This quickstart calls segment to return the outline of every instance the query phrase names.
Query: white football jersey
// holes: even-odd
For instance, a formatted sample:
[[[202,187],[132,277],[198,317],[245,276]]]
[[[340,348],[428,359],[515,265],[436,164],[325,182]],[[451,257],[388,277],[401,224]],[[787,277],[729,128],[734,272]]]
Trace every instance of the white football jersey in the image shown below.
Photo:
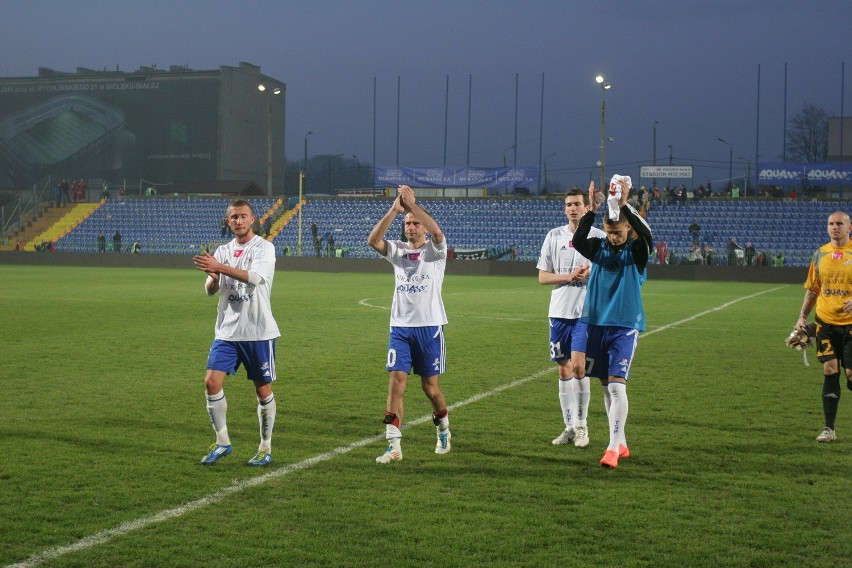
[[[549,231],[542,246],[537,269],[556,274],[568,274],[578,267],[592,265],[591,261],[583,256],[573,247],[573,233],[566,224]],[[549,308],[549,317],[567,319],[576,319],[581,317],[586,293],[586,283],[557,285],[553,287]],[[600,229],[592,227],[588,236],[606,238],[606,234]]]
[[[217,248],[214,255],[218,261],[233,267],[257,274],[262,278],[262,282],[256,286],[234,279],[222,274],[220,278],[218,313],[215,329],[215,338],[230,341],[258,341],[272,339],[281,335],[272,313],[271,304],[271,292],[275,269],[275,249],[273,244],[256,235],[242,246],[235,239]]]
[[[446,240],[439,244],[434,244],[430,239],[419,249],[409,249],[404,241],[387,241],[387,255],[383,257],[394,266],[395,288],[391,311],[390,325],[396,327],[416,327],[446,325],[447,319],[442,299],[442,288],[447,256],[447,245]]]

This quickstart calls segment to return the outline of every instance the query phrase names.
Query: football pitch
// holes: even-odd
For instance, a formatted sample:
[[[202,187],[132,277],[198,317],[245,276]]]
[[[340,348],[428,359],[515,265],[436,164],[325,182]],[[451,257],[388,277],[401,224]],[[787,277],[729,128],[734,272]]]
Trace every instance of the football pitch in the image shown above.
[[[244,465],[258,447],[255,392],[242,371],[226,380],[229,428],[235,452],[210,468],[198,464],[214,437],[205,409],[202,380],[215,317],[215,300],[203,294],[203,273],[187,270],[2,266],[0,345],[4,364],[0,415],[0,566],[225,566],[640,566],[851,566],[852,543],[852,393],[843,388],[835,443],[820,445],[822,369],[811,349],[807,368],[801,355],[783,346],[804,297],[801,285],[649,280],[643,290],[649,327],[640,340],[628,389],[630,409],[626,430],[632,456],[610,471],[598,464],[608,440],[601,388],[593,379],[588,448],[550,445],[562,429],[555,364],[549,362],[547,312],[549,289],[530,277],[447,276],[445,281],[447,372],[440,380],[449,404],[453,449],[447,456],[434,455],[435,430],[416,376],[408,383],[402,462],[381,466],[373,461],[384,449],[382,418],[388,386],[384,365],[393,275],[277,271],[272,305],[283,336],[278,340],[274,464],[260,470]]]

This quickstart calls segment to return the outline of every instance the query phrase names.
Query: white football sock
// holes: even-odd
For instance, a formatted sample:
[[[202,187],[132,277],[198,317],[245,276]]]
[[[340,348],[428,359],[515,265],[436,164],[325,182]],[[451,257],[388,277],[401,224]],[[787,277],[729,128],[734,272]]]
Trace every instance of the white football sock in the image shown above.
[[[566,430],[567,429],[573,428],[577,415],[577,402],[575,393],[577,383],[573,377],[569,379],[559,379],[558,384],[560,405]]]
[[[438,430],[442,432],[449,430],[449,422],[448,415],[440,419],[440,423],[437,426]]]
[[[260,443],[258,451],[271,451],[271,439],[276,415],[277,407],[274,394],[270,394],[266,399],[258,401],[257,411],[260,430]]]
[[[576,380],[576,395],[578,408],[576,418],[577,426],[587,426],[587,418],[591,395],[590,392],[590,381],[589,377],[585,377]]]
[[[392,424],[386,424],[386,438],[391,446],[394,446],[396,450],[399,448],[402,435],[400,429]]]
[[[610,441],[607,450],[619,451],[619,444],[627,446],[624,430],[628,413],[628,402],[626,390],[626,385],[622,383],[611,383],[606,387],[611,399],[608,417],[610,432]]]
[[[227,402],[223,389],[220,392],[212,395],[206,394],[207,403],[206,408],[216,435],[216,443],[220,445],[231,445],[228,433],[226,420],[227,408]]]

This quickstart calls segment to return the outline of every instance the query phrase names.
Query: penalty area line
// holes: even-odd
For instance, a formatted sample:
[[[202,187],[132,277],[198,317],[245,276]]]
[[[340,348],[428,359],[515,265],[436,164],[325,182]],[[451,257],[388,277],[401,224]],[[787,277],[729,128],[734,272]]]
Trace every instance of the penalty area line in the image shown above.
[[[122,523],[112,528],[103,530],[68,545],[53,547],[32,555],[20,563],[10,564],[5,568],[31,568],[64,555],[87,549],[108,542],[113,539],[155,524],[171,520],[192,512],[218,503],[229,497],[245,490],[332,459],[384,439],[383,433],[357,440],[349,445],[339,447],[296,463],[286,465],[262,475],[238,481],[209,495],[157,513]],[[448,410],[454,410],[501,393],[512,388],[528,383],[556,371],[557,367],[553,366],[478,394],[448,406]],[[643,333],[642,336],[650,335],[725,309],[739,302],[781,289],[787,286],[781,286],[738,298],[683,319]],[[404,430],[432,420],[431,414],[427,414],[404,424]]]

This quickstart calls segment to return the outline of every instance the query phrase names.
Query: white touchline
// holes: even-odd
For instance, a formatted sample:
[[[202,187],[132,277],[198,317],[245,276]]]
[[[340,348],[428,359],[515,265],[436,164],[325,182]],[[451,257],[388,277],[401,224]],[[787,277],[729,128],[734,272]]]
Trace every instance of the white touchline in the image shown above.
[[[238,481],[212,494],[154,514],[123,523],[115,527],[103,530],[69,545],[54,547],[35,554],[23,562],[7,565],[7,568],[29,568],[64,555],[96,546],[128,533],[144,528],[153,524],[170,520],[219,502],[246,489],[266,483],[266,482],[315,465],[384,439],[383,433],[356,441],[348,445],[339,447],[299,462],[287,465],[259,476]],[[448,410],[453,410],[495,395],[507,390],[524,384],[556,371],[557,367],[553,366],[478,394],[448,406]],[[736,299],[686,318],[643,333],[640,337],[647,336],[725,309],[736,303],[784,288],[786,284]],[[403,430],[432,420],[431,415],[424,415],[403,425]],[[381,306],[370,306],[363,299],[360,304],[372,307]]]

